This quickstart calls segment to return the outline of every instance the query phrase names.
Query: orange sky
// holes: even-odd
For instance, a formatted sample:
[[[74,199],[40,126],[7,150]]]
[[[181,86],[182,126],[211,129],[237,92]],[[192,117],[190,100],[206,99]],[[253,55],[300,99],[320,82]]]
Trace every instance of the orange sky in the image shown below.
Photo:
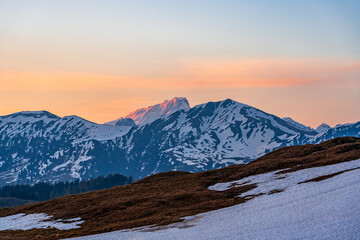
[[[324,121],[331,124],[357,121],[360,117],[355,109],[347,109],[347,105],[354,106],[351,102],[359,100],[358,88],[359,90],[360,63],[356,61],[312,59],[247,59],[243,60],[201,60],[179,61],[171,63],[164,70],[158,71],[150,77],[144,77],[143,73],[130,76],[112,75],[105,75],[76,72],[44,72],[0,71],[0,97],[2,104],[0,110],[1,115],[24,110],[48,110],[61,116],[76,114],[94,122],[102,123],[123,116],[137,108],[151,105],[176,96],[183,96],[188,98],[192,106],[209,101],[216,101],[229,98],[245,103],[280,116],[290,116],[296,120],[314,127]],[[339,111],[342,111],[339,119]]]

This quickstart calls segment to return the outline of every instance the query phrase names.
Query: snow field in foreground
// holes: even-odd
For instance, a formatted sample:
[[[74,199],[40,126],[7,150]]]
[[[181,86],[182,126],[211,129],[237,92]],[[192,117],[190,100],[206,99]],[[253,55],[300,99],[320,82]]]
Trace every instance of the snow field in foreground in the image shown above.
[[[240,239],[346,239],[357,239],[360,235],[360,169],[353,169],[360,166],[360,160],[327,166],[307,169],[281,175],[274,172],[250,177],[246,180],[235,181],[238,185],[248,182],[259,184],[258,186],[244,194],[245,197],[254,194],[264,193],[242,204],[186,218],[183,222],[166,226],[138,228],[76,238],[80,240],[89,240],[102,239],[106,240],[125,239],[207,239],[211,240]],[[297,183],[317,177],[338,172],[344,170],[351,170],[318,182]],[[232,186],[234,182],[214,185],[209,189],[222,191]],[[280,189],[284,191],[272,194],[267,194],[273,189]]]
[[[250,184],[256,184],[256,188],[254,188],[238,196],[247,198],[252,195],[264,194],[268,194],[275,191],[283,190],[287,188],[293,187],[302,182],[313,179],[319,177],[357,168],[360,168],[360,159],[358,160],[331,165],[319,167],[309,168],[293,172],[287,173],[282,174],[281,171],[285,170],[285,169],[257,175],[246,177],[239,180],[225,183],[219,183],[209,187],[208,190],[221,191],[225,191],[233,187],[243,186]]]

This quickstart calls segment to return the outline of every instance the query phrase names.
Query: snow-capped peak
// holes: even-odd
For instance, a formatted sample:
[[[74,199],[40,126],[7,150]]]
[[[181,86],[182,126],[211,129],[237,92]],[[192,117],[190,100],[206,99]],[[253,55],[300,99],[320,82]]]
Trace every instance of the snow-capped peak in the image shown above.
[[[38,122],[42,122],[42,123],[46,124],[50,122],[59,120],[61,118],[49,112],[45,111],[21,111],[23,112],[19,112],[8,115],[2,116],[0,116],[0,128],[6,125],[7,127],[12,126],[11,129],[13,128],[16,129],[21,126],[25,124],[30,124]]]
[[[10,119],[17,118],[25,117],[38,118],[44,118],[42,117],[58,119],[61,118],[47,111],[22,111],[20,112],[14,113],[9,115],[1,116],[0,117],[1,118],[12,118]]]
[[[330,126],[325,123],[323,123],[319,125],[315,130],[315,131],[319,133],[324,132],[331,128]]]
[[[112,125],[119,126],[127,126],[131,127],[136,125],[134,121],[132,120],[134,119],[128,118],[121,118],[119,119],[115,121],[114,120]]]
[[[189,104],[186,98],[182,97],[176,97],[170,100],[166,100],[162,103],[151,106],[145,108],[141,108],[134,111],[125,116],[125,118],[129,118],[133,120],[137,125],[144,125],[152,122],[158,119],[162,119],[180,110],[188,111],[190,108]],[[114,124],[123,118],[118,119],[105,124],[116,125]]]

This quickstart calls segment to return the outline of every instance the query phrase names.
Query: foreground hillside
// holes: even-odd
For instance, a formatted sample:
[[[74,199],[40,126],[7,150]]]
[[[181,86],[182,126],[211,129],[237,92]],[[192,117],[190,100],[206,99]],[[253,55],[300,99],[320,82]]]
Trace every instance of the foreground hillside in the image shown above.
[[[245,231],[243,236],[252,239],[288,229],[288,234],[293,234],[291,226],[300,234],[308,229],[308,238],[317,238],[311,231],[316,231],[316,227],[323,226],[321,231],[326,232],[328,225],[337,226],[336,238],[352,239],[343,234],[350,228],[359,230],[358,221],[351,213],[360,209],[356,201],[349,200],[359,198],[359,174],[360,162],[355,160],[360,159],[360,139],[348,137],[335,139],[316,145],[310,145],[286,147],[268,154],[246,165],[234,165],[226,168],[197,173],[175,172],[156,174],[126,186],[82,194],[69,196],[15,208],[0,209],[0,237],[11,239],[55,239],[87,235],[153,225],[162,225],[136,231],[112,233],[100,237],[108,239],[147,238],[153,239],[170,237],[175,239],[184,236],[208,239],[219,239],[233,236],[244,226]],[[275,225],[285,223],[276,221],[285,216],[290,227],[273,228]],[[46,229],[31,229],[32,227],[54,227]],[[331,219],[319,225],[314,224],[325,219]],[[195,217],[188,217],[205,212],[209,212]],[[258,236],[254,228],[258,224]],[[88,239],[100,239],[98,235]],[[295,208],[299,208],[294,213],[289,211]],[[11,228],[28,230],[5,230]],[[279,219],[270,219],[277,215]],[[267,221],[269,225],[261,225]],[[333,212],[334,203],[337,207]],[[210,212],[220,208],[224,209]]]

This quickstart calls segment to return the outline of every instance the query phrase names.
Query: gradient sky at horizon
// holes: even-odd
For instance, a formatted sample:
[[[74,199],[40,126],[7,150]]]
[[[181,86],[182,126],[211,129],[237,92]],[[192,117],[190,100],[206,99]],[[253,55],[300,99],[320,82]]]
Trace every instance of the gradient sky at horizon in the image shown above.
[[[59,1],[37,0],[0,0],[0,115],[26,110],[47,110],[61,116],[75,114],[95,122],[102,123],[123,116],[137,108],[155,104],[176,96],[187,97],[191,106],[210,101],[217,101],[229,98],[245,103],[281,117],[289,116],[302,123],[314,127],[323,122],[333,125],[340,123],[357,122],[360,118],[360,0],[310,0],[296,1],[274,0],[203,1],[141,0],[124,1],[106,0],[63,0]]]

